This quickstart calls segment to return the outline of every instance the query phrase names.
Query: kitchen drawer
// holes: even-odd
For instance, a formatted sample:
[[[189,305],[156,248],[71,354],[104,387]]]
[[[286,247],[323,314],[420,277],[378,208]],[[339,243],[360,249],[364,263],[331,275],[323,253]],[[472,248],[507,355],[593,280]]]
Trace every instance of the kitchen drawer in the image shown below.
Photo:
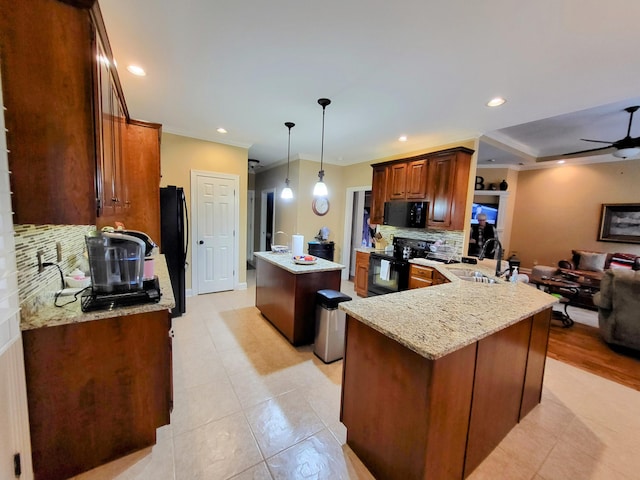
[[[424,279],[432,279],[434,276],[434,269],[427,267],[412,264],[410,268],[410,276],[414,277],[418,277]]]
[[[429,279],[419,277],[415,276],[410,276],[408,286],[409,289],[421,288],[425,287],[429,287],[433,285],[433,281]]]

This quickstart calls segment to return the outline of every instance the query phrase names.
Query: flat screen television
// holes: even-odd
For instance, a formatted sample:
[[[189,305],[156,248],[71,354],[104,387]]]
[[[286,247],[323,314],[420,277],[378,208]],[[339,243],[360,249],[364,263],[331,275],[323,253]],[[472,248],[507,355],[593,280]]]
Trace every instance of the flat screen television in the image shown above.
[[[497,221],[498,209],[498,204],[480,203],[472,203],[472,211],[471,224],[478,224],[477,215],[481,213],[485,214],[487,218],[487,223],[490,224],[495,225]]]

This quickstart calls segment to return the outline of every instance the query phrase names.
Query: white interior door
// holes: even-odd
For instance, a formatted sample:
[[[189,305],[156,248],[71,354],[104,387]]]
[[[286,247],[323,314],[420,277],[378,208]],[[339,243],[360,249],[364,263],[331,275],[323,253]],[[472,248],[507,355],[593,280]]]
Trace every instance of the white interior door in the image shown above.
[[[354,207],[357,207],[358,197],[354,194],[357,192],[364,192],[371,191],[372,186],[360,186],[358,187],[348,187],[346,193],[345,210],[343,236],[343,246],[341,260],[341,264],[350,266],[352,257],[355,257],[355,248],[362,245],[352,245],[352,237],[354,229],[362,230],[362,220],[360,220],[360,226],[358,229],[356,222],[363,216],[361,211],[354,219]],[[341,278],[348,281],[351,268],[342,269]],[[357,208],[363,207],[364,203]]]
[[[194,238],[194,245],[196,249],[197,269],[197,294],[216,292],[233,289],[235,282],[235,263],[237,263],[237,243],[235,234],[237,222],[236,195],[238,180],[227,176],[217,176],[213,174],[197,174],[196,179],[196,203],[197,234]]]
[[[255,208],[255,190],[248,190],[247,217],[247,260],[253,264],[254,243],[255,239],[254,240]]]

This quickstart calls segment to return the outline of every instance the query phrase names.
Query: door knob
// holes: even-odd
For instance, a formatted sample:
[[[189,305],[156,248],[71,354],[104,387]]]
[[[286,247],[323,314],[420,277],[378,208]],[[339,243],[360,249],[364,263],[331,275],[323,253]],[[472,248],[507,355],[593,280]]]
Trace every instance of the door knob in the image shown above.
[[[200,240],[199,243],[199,244],[203,245],[201,244],[204,244],[204,241],[202,240]]]

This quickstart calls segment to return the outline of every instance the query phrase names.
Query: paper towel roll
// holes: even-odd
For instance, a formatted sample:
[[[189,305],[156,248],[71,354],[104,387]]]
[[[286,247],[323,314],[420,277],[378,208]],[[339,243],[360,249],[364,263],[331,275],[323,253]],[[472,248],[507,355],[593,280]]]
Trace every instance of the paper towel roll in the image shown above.
[[[302,235],[292,235],[292,251],[294,256],[299,256],[304,255],[304,236]]]

